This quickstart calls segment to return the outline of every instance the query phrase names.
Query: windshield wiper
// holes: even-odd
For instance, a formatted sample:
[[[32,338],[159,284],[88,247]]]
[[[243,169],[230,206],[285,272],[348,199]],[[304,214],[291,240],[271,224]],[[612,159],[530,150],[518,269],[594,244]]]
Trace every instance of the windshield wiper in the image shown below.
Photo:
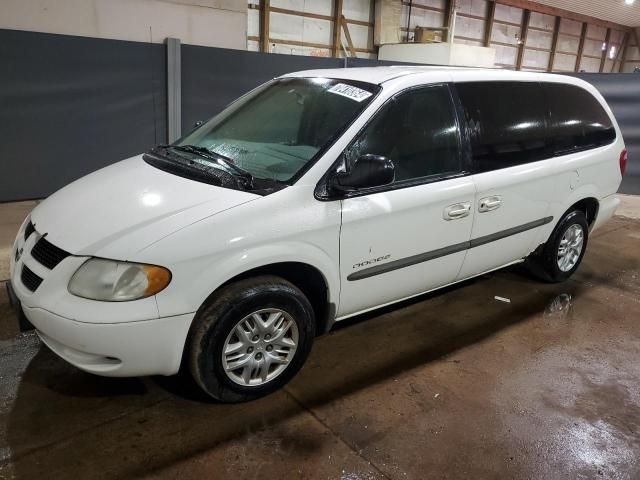
[[[212,151],[204,147],[192,145],[168,145],[164,148],[169,148],[190,153],[212,160],[225,166],[228,170],[232,170],[236,175],[244,179],[246,183],[244,187],[253,188],[254,178],[251,173],[239,167],[230,159],[222,155]]]

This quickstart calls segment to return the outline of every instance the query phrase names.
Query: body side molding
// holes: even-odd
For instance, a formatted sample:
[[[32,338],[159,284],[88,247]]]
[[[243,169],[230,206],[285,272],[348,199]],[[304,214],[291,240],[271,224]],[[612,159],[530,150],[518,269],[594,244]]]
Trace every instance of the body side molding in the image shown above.
[[[511,228],[456,244],[396,260],[383,264],[361,270],[350,274],[347,278],[348,281],[356,281],[385,273],[435,259],[462,251],[480,246],[548,224],[553,221],[553,217],[549,216]]]

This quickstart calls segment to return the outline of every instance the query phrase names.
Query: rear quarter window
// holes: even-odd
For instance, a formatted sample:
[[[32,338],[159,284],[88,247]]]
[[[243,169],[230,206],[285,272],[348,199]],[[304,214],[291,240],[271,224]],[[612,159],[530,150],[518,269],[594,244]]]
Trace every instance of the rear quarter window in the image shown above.
[[[560,155],[602,146],[612,143],[616,137],[615,130],[609,116],[600,103],[591,93],[584,89],[574,85],[550,83],[542,83],[549,107],[551,120],[550,131],[554,153]]]
[[[474,168],[475,172],[485,172],[545,159],[551,155],[551,144],[547,128],[547,120],[548,116],[544,94],[541,85],[537,82],[497,81],[458,83],[456,86],[463,108],[470,139]]]

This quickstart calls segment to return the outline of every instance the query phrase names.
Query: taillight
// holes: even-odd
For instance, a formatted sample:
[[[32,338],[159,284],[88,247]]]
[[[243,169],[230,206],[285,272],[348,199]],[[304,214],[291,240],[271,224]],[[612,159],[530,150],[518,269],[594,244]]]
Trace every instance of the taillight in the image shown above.
[[[627,151],[625,148],[621,153],[620,155],[619,162],[620,171],[622,176],[624,176],[626,170],[627,160]]]

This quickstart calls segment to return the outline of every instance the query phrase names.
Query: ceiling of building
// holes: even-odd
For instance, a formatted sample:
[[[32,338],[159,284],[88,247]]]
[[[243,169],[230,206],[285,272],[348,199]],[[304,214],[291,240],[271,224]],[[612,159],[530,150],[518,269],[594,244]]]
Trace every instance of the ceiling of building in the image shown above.
[[[582,14],[587,15],[623,25],[636,27],[640,25],[640,0],[635,0],[634,5],[626,5],[624,0],[535,0],[537,3],[559,8]]]

